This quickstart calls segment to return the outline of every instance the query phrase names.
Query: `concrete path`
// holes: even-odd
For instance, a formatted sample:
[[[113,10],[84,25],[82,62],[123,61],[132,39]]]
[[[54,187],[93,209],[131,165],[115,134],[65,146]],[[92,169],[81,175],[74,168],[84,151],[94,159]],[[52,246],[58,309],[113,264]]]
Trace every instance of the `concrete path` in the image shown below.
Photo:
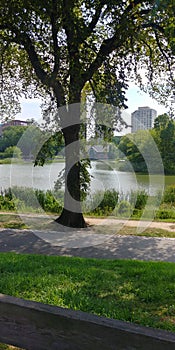
[[[0,252],[32,253],[36,254],[57,255],[75,256],[93,258],[118,259],[136,259],[143,260],[164,261],[175,262],[175,238],[153,238],[133,236],[108,235],[102,234],[95,234],[89,230],[68,232],[40,231],[1,229],[0,232]]]

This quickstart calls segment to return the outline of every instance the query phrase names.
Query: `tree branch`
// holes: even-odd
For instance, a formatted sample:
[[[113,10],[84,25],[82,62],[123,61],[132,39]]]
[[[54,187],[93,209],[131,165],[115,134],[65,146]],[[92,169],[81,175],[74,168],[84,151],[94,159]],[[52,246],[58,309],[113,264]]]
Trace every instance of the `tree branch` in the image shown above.
[[[97,7],[94,15],[86,30],[86,34],[83,38],[83,40],[86,40],[87,38],[91,33],[95,27],[100,17],[102,9],[106,2],[106,0],[102,0]]]
[[[160,51],[165,59],[167,63],[170,74],[170,76],[172,80],[173,82],[174,80],[173,74],[172,72],[171,65],[169,59],[169,58],[166,53],[164,49],[162,47],[157,33],[155,30],[155,35],[157,44]]]
[[[53,89],[55,93],[57,101],[57,105],[60,106],[65,104],[64,94],[63,89],[61,84],[57,79],[56,81],[56,76],[51,75],[51,76],[48,75],[42,67],[37,54],[33,45],[30,38],[25,34],[21,34],[24,35],[23,44],[28,55],[31,63],[34,69],[37,76],[41,82],[49,88]],[[56,72],[57,71],[53,72],[56,73]],[[56,69],[58,68],[57,66]]]
[[[96,58],[91,64],[87,72],[84,73],[83,77],[84,81],[85,81],[89,80],[97,69],[101,66],[103,62],[105,57],[107,56],[113,51],[120,47],[124,42],[127,37],[127,34],[125,38],[125,35],[121,36],[121,32],[123,32],[119,29],[123,27],[128,20],[128,14],[131,13],[130,18],[132,18],[133,10],[137,5],[142,4],[142,0],[134,0],[127,6],[120,19],[120,26],[115,33],[112,38],[108,39],[105,39],[101,45],[99,52],[97,54]],[[139,14],[144,15],[142,14],[147,14],[151,10],[147,9],[143,9],[145,10],[140,10]],[[101,4],[107,3],[105,2],[107,1],[103,2],[103,0]],[[96,15],[95,19],[98,16]]]
[[[57,12],[57,2],[56,0],[52,0],[53,8],[52,6],[51,17],[52,35],[53,41],[54,59],[54,66],[53,71],[51,75],[52,79],[55,80],[57,76],[59,68],[60,54],[60,52],[58,44],[58,40],[57,35],[58,35],[57,22],[56,24],[57,20],[56,14]]]
[[[97,101],[97,97],[95,89],[93,85],[93,80],[91,79],[89,80],[90,86],[91,88],[95,98],[96,98]]]
[[[160,31],[162,34],[165,34],[164,28],[157,24],[152,22],[150,22],[146,24],[142,24],[142,27],[143,29],[150,28]]]
[[[47,73],[45,71],[42,66],[38,56],[35,50],[35,48],[29,36],[25,32],[21,32],[15,28],[9,27],[7,26],[9,25],[0,25],[0,29],[9,30],[14,33],[14,37],[12,41],[17,44],[24,47],[24,48],[27,53],[32,66],[34,68],[36,75],[40,82],[48,88],[52,88],[56,94],[57,104],[58,106],[58,100],[60,106],[65,104],[64,94],[62,86],[60,82],[55,78],[55,79]]]
[[[101,46],[96,58],[91,64],[87,70],[82,76],[83,81],[89,81],[93,75],[96,70],[101,66],[105,58],[113,51],[120,47],[125,40],[124,36],[118,36],[118,32],[116,32],[113,37],[109,39],[105,39],[101,45]]]

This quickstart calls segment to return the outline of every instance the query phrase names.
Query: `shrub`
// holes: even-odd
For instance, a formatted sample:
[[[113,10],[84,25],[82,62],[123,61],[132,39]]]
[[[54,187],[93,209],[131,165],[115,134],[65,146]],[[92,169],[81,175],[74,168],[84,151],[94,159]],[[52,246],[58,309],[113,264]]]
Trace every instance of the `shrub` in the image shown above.
[[[141,217],[142,215],[142,213],[143,211],[139,209],[134,209],[132,213],[132,217],[134,218],[138,218],[137,219]]]
[[[156,214],[156,218],[161,219],[169,219],[173,217],[172,214],[173,214],[171,210],[163,209],[159,210],[158,210]]]
[[[10,146],[6,148],[3,155],[4,158],[12,158],[12,157],[16,158],[21,159],[22,153],[20,148],[16,146]]]
[[[102,191],[98,191],[93,194],[93,195],[88,197],[86,201],[83,205],[83,211],[87,213],[92,213],[96,215],[108,215],[113,211],[116,206],[118,202],[119,194],[116,190],[112,189],[111,190],[107,190],[104,192]]]
[[[36,194],[35,195],[35,190],[34,190],[31,188],[21,187],[15,186],[12,188],[12,192],[14,200],[17,200],[16,203],[19,201],[24,203],[24,206],[27,207],[38,208],[39,206],[39,205]]]
[[[15,205],[14,201],[9,199],[9,198],[6,197],[1,195],[0,198],[0,210],[15,210]]]
[[[5,190],[4,193],[1,194],[0,209],[8,209],[8,210],[18,208],[18,210],[23,210],[33,208],[31,209],[37,210],[42,208],[44,210],[50,212],[58,213],[60,212],[62,208],[62,204],[61,200],[55,198],[54,194],[50,191],[35,190],[31,188],[21,187],[14,186],[12,189]],[[60,197],[61,199],[61,195],[60,193]],[[5,202],[6,199],[6,203]],[[6,204],[6,208],[5,207]]]
[[[175,203],[175,185],[170,185],[172,186],[169,186],[165,189],[163,198],[163,202],[168,203]]]
[[[51,212],[58,213],[61,211],[62,207],[61,203],[56,199],[55,198],[51,191],[48,190],[46,193],[40,194],[41,205],[43,209],[47,212]]]
[[[130,196],[130,202],[133,206],[134,204],[135,209],[139,209],[140,210],[144,209],[145,206],[148,198],[148,195],[146,191],[144,190],[140,190],[142,191],[131,191]]]
[[[119,194],[116,190],[112,189],[110,190],[106,190],[104,193],[104,195],[102,200],[98,207],[102,209],[102,210],[106,208],[111,208],[113,210],[116,206],[118,202]]]
[[[123,200],[119,203],[116,213],[122,216],[127,217],[131,215],[132,209],[131,204],[127,201]]]
[[[112,189],[110,190],[106,190],[104,193],[100,191],[95,194],[92,200],[92,204],[94,209],[93,212],[98,213],[100,212],[103,215],[107,215],[111,213],[114,209],[116,206],[118,202],[119,194],[116,190]],[[98,203],[97,204],[97,205],[94,204]]]

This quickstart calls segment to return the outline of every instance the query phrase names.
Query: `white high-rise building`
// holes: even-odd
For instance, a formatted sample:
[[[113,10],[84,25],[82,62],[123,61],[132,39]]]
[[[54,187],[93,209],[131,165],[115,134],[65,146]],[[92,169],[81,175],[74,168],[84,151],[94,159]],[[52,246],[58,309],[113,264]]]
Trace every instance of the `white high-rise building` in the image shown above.
[[[154,123],[154,121],[157,115],[157,111],[148,107],[139,107],[138,110],[134,111],[131,115],[131,132],[133,133],[137,131],[138,130],[143,130],[150,129],[153,127]]]

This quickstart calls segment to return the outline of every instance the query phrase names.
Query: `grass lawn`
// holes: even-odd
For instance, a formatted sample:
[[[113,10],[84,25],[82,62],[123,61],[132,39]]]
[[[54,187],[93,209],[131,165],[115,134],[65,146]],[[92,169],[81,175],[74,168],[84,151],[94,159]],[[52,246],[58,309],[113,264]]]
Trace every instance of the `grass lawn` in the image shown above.
[[[154,237],[164,237],[175,238],[175,232],[171,231],[168,231],[164,229],[156,228],[150,228],[144,229],[146,230],[141,233],[137,232],[137,228],[136,227],[124,226],[121,229],[119,225],[120,224],[116,224],[111,225],[98,225],[94,226],[94,233],[104,234],[129,235],[137,236]],[[116,227],[116,231],[115,229]]]
[[[2,214],[0,214],[0,228],[10,228],[23,229],[27,228],[27,227],[23,221],[20,218],[17,214],[8,212],[10,213]]]
[[[0,253],[0,269],[1,273],[0,286],[0,293],[40,302],[83,311],[111,318],[128,321],[147,326],[175,331],[175,263],[153,262],[146,262],[130,260],[103,260],[52,256],[36,255],[22,255],[11,253]]]

